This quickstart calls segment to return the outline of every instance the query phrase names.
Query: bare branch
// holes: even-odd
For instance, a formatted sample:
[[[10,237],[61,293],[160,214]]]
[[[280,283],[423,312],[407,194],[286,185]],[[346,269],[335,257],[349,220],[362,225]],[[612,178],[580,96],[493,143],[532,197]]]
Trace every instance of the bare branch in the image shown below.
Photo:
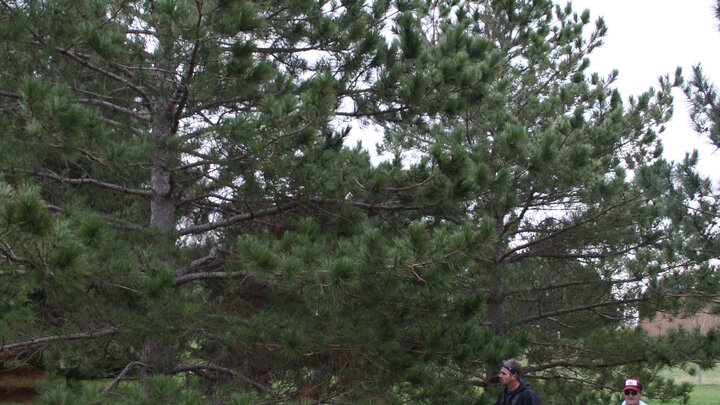
[[[202,272],[186,274],[175,278],[174,285],[177,286],[191,282],[199,280],[210,279],[228,279],[233,278],[248,277],[248,274],[245,272],[240,271],[236,272]]]
[[[148,368],[147,364],[140,362],[131,362],[121,371],[116,378],[112,380],[110,384],[99,394],[99,397],[108,394],[119,382],[128,372],[134,368],[138,367],[143,368]]]
[[[0,346],[0,353],[7,351],[20,350],[42,345],[52,342],[62,340],[70,341],[73,340],[87,340],[105,336],[112,335],[119,331],[113,326],[108,326],[97,330],[89,332],[82,332],[69,335],[58,335],[39,337],[34,338],[26,341],[8,344]]]

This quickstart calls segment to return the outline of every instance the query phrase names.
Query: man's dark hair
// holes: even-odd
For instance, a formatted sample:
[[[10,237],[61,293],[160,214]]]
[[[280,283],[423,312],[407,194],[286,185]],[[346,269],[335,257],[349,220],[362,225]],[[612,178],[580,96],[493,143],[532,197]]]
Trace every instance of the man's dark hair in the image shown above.
[[[509,359],[504,361],[503,360],[502,367],[508,369],[509,373],[516,376],[519,378],[521,377],[524,371],[523,367],[522,366],[517,360],[513,359]]]

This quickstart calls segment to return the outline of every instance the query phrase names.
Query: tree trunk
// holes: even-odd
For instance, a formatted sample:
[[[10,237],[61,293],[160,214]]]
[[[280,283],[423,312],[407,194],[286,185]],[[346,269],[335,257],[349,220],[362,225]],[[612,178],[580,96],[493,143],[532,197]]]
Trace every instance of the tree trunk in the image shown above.
[[[167,149],[166,142],[171,135],[172,121],[161,112],[154,118],[153,127],[153,137],[158,145],[158,147],[154,155],[154,160],[151,172],[151,186],[153,194],[151,200],[151,224],[163,232],[171,232],[174,226],[175,206],[172,195],[171,171],[169,166],[170,160],[170,153]]]
[[[172,118],[167,115],[165,106],[158,106],[153,122],[152,134],[157,146],[151,170],[151,187],[153,192],[150,203],[151,213],[150,224],[162,233],[164,237],[171,238],[175,223],[176,205],[172,193],[172,177],[170,168],[171,154],[166,145],[166,140],[172,136]],[[175,354],[171,345],[164,341],[154,338],[149,338],[143,345],[140,361],[148,366],[142,388],[148,393],[147,378],[152,375],[163,374],[172,374],[176,364]]]

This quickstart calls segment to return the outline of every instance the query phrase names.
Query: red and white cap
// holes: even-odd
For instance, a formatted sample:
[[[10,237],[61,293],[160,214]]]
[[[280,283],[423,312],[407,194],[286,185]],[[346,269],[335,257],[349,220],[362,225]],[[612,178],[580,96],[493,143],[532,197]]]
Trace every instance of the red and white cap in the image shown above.
[[[642,386],[641,382],[637,379],[630,378],[625,380],[625,385],[623,389],[623,390],[632,389],[639,391],[642,391]]]

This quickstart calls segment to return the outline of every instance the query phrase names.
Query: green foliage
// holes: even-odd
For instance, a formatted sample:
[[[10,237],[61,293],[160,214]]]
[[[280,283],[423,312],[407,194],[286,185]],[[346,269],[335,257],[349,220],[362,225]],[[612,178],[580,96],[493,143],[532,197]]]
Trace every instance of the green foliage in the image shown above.
[[[3,221],[7,226],[16,226],[22,231],[26,232],[38,237],[44,237],[49,233],[53,225],[53,220],[49,211],[39,198],[39,189],[33,186],[23,185],[18,191],[16,196],[4,206]]]
[[[663,162],[658,134],[672,112],[672,90],[681,80],[662,77],[657,88],[625,101],[613,87],[617,74],[588,73],[590,51],[600,45],[606,28],[602,20],[549,1],[239,1],[29,1],[4,3],[0,20],[0,130],[4,135],[0,158],[0,338],[21,361],[38,362],[33,353],[42,351],[43,367],[58,375],[40,395],[46,403],[88,403],[110,399],[74,385],[77,380],[114,378],[131,363],[139,383],[117,386],[130,403],[290,402],[297,403],[492,403],[498,388],[491,383],[499,361],[516,356],[529,366],[527,378],[545,402],[607,403],[627,373],[636,373],[665,398],[686,398],[687,388],[652,375],[693,355],[705,365],[717,359],[717,336],[682,333],[655,341],[625,326],[637,315],[663,310],[691,312],[703,307],[720,286],[710,258],[715,257],[717,205],[710,183],[695,173],[695,155],[678,164]],[[379,128],[385,137],[378,150],[394,158],[373,165],[367,152],[345,141],[368,128]],[[699,76],[686,90],[700,107],[712,89]],[[191,365],[193,376],[177,377]]]

